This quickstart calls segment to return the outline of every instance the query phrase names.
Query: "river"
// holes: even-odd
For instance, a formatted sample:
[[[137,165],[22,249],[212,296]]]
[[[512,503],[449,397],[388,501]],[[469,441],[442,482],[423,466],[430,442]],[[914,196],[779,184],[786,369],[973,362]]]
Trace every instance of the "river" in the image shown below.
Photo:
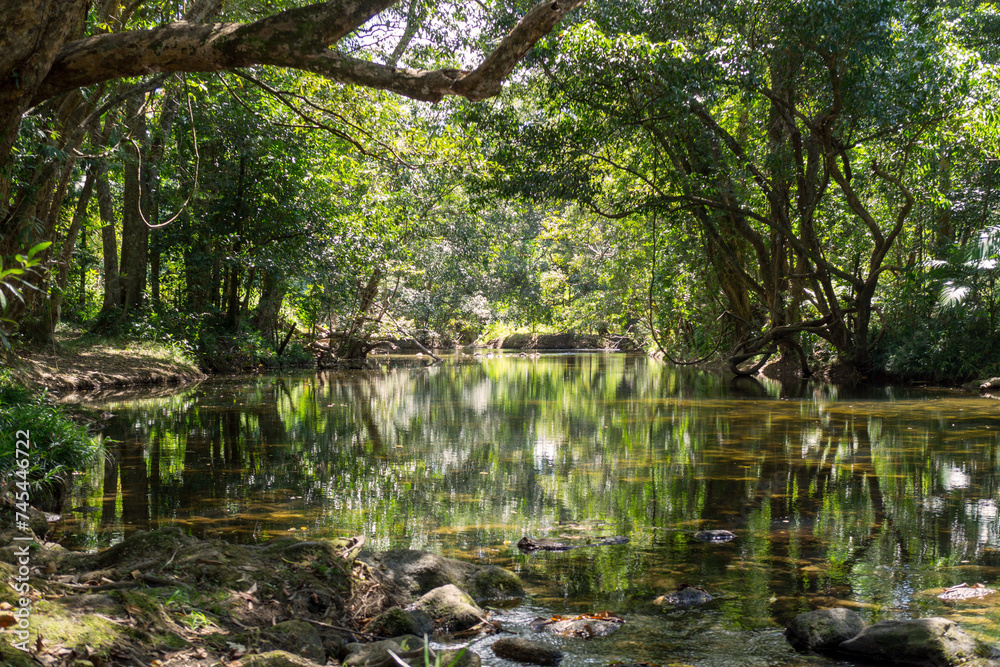
[[[697,665],[846,665],[795,655],[780,630],[794,614],[820,607],[850,605],[869,621],[935,615],[951,617],[992,643],[1000,642],[1000,611],[995,596],[958,603],[937,600],[937,588],[967,582],[1000,583],[1000,403],[959,393],[890,387],[849,390],[816,383],[787,385],[677,369],[637,354],[458,355],[430,368],[423,359],[394,360],[367,371],[309,372],[217,378],[183,389],[84,395],[81,401],[114,414],[103,429],[107,457],[78,483],[74,503],[98,509],[60,523],[58,540],[76,550],[108,546],[137,530],[176,525],[195,535],[251,543],[286,535],[313,537],[364,534],[372,549],[413,548],[510,568],[524,579],[531,596],[523,605],[495,611],[500,621],[519,629],[533,617],[608,610],[627,618],[622,630],[604,639],[559,641],[568,667],[628,660]],[[626,535],[628,545],[592,547],[561,553],[521,554],[514,545],[524,535],[567,540]],[[716,599],[701,608],[661,609],[651,601],[682,583],[705,587]],[[737,538],[721,545],[698,542],[691,535],[702,528],[731,530]],[[503,665],[480,639],[472,644],[487,665]]]

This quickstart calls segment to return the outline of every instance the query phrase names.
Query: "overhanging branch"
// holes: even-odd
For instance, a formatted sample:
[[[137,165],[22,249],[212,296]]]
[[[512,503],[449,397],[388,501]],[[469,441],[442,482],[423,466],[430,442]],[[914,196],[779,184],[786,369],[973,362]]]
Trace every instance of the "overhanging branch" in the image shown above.
[[[499,94],[503,82],[532,47],[569,12],[584,4],[587,0],[546,0],[533,7],[475,70],[413,70],[361,60],[329,48],[393,4],[395,0],[334,0],[286,11],[250,24],[175,22],[147,30],[95,35],[66,44],[32,98],[32,106],[67,91],[104,81],[163,72],[212,72],[256,65],[268,65],[309,71],[337,82],[386,90],[419,100],[436,102],[451,94],[477,101]]]

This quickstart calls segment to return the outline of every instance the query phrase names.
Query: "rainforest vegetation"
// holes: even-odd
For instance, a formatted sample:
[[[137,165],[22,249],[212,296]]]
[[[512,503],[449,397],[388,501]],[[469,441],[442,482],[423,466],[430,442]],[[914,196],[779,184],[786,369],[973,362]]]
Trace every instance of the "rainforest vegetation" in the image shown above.
[[[470,343],[510,329],[625,334],[676,361],[715,357],[744,374],[775,353],[794,360],[806,374],[835,361],[861,373],[954,382],[999,372],[997,256],[1000,252],[1000,8],[977,1],[679,0],[513,2],[218,0],[24,2],[0,8],[0,342],[10,356],[53,344],[66,325],[109,338],[155,340],[192,353],[208,368],[234,370],[261,363],[309,360],[303,341],[336,331],[339,357],[363,357],[378,339],[414,333],[428,341]]]

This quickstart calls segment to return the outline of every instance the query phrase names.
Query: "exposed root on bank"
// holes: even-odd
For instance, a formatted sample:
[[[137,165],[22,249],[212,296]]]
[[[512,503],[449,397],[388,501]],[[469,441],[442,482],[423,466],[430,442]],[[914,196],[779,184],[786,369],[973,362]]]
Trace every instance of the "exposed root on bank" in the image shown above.
[[[0,664],[22,667],[41,664],[51,667],[74,664],[74,660],[87,659],[96,664],[149,665],[155,660],[164,667],[181,665],[205,667],[238,658],[251,651],[279,648],[293,652],[309,641],[287,636],[304,621],[315,629],[323,643],[343,646],[346,642],[375,638],[361,630],[372,616],[405,600],[405,595],[379,571],[356,558],[364,542],[362,537],[303,541],[288,537],[257,546],[234,545],[217,540],[199,540],[173,528],[147,533],[141,532],[97,554],[73,553],[51,544],[31,552],[32,625],[40,639],[27,654],[12,647],[13,641],[0,641]],[[0,577],[11,578],[18,567],[17,543],[0,549]],[[19,597],[12,589],[0,593],[0,620],[12,615]],[[271,628],[292,627],[276,639]]]

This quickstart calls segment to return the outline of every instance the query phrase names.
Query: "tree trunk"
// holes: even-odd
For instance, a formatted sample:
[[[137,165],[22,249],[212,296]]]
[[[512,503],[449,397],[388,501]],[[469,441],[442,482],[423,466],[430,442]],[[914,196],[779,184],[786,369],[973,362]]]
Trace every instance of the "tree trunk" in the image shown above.
[[[240,319],[239,300],[240,270],[238,266],[233,266],[229,272],[227,282],[226,309],[227,315],[226,320],[227,326],[234,330],[238,327]]]
[[[249,303],[253,289],[254,283],[256,279],[256,267],[251,266],[244,287],[244,296],[239,311],[239,317],[241,321],[247,314],[249,307]]]
[[[335,354],[337,358],[353,360],[362,359],[367,355],[369,349],[368,340],[371,335],[371,327],[369,323],[369,314],[376,298],[383,273],[380,268],[375,268],[364,286],[359,290],[357,304],[357,308],[354,320],[344,335]],[[332,334],[333,326],[331,321],[331,345],[333,340]]]
[[[273,269],[265,272],[262,279],[261,296],[253,315],[252,324],[269,339],[273,339],[277,336],[278,322],[278,317],[287,288],[280,274]]]
[[[204,313],[212,307],[212,294],[211,287],[213,283],[212,258],[210,254],[213,250],[201,237],[195,236],[185,248],[183,252],[185,285],[185,307],[190,311],[197,314]]]
[[[91,0],[18,0],[0,3],[0,25],[5,26],[0,32],[0,166],[7,166],[15,143],[23,114],[35,104],[33,98],[39,86],[48,75],[62,47],[79,33]],[[0,206],[5,207],[11,193],[10,173],[0,172]],[[6,226],[9,221],[5,220],[0,225],[0,237],[6,237],[9,231]]]
[[[164,91],[161,111],[155,134],[151,139],[148,156],[143,174],[144,178],[145,196],[143,201],[147,203],[146,218],[151,225],[160,224],[160,201],[162,197],[160,192],[159,165],[163,159],[167,137],[171,134],[173,123],[179,108],[179,103],[173,91],[169,88]],[[161,307],[160,279],[161,263],[161,248],[157,241],[158,229],[149,229],[149,274],[152,304],[156,307]]]
[[[225,292],[225,287],[224,280],[226,276],[226,272],[223,267],[219,258],[216,255],[212,260],[212,266],[210,288],[210,302],[213,308],[222,311],[222,296]]]
[[[69,274],[73,254],[80,231],[86,218],[86,212],[93,193],[96,177],[96,169],[93,165],[88,171],[86,178],[75,208],[73,218],[58,257],[58,265],[56,279],[52,291],[49,304],[50,314],[49,320],[51,323],[50,336],[61,317],[61,308],[64,292],[68,284]]]
[[[118,310],[121,305],[120,277],[118,267],[118,256],[114,204],[109,184],[107,160],[99,158],[96,164],[95,183],[99,212],[102,223],[101,231],[103,262],[103,273],[104,293],[101,314],[108,315]],[[107,122],[104,133],[106,137],[110,132],[111,124]],[[105,145],[102,140],[92,142],[99,147]]]
[[[151,247],[149,257],[149,270],[151,305],[158,309],[161,305],[161,283],[160,279],[161,267],[161,251],[155,243]]]
[[[141,151],[146,144],[146,125],[144,113],[139,112],[144,102],[142,95],[134,95],[127,100],[126,107],[127,119],[126,123],[132,140],[124,145],[123,173],[123,213],[121,263],[121,303],[126,312],[141,307],[146,285],[148,257],[149,230],[143,215],[148,209],[148,195],[143,176],[145,161]]]

